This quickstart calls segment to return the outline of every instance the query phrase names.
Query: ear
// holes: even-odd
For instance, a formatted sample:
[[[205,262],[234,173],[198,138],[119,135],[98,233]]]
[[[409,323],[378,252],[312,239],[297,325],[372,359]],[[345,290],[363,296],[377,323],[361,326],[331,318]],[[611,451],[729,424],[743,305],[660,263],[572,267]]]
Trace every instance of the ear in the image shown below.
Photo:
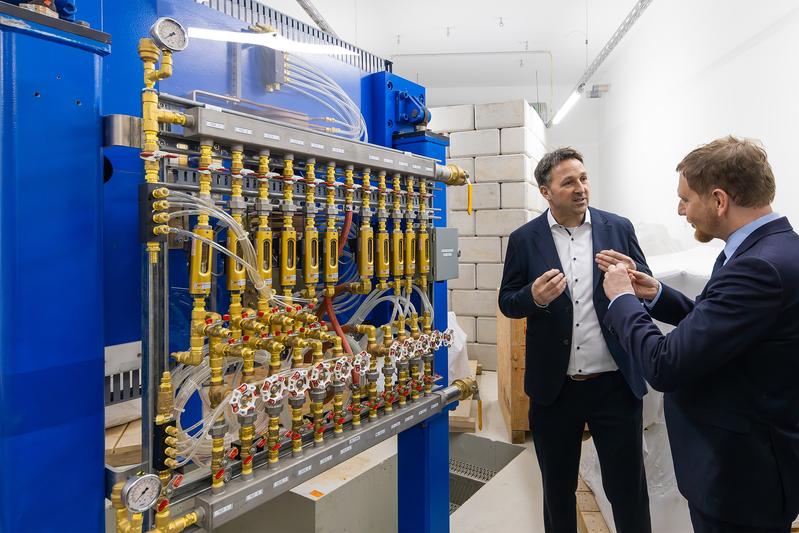
[[[544,185],[540,186],[539,187],[539,191],[543,198],[547,200],[548,202],[550,199],[550,193],[548,187]]]
[[[712,207],[716,210],[718,215],[721,216],[725,215],[728,211],[730,206],[730,198],[727,192],[722,189],[716,189],[712,190],[711,195]]]

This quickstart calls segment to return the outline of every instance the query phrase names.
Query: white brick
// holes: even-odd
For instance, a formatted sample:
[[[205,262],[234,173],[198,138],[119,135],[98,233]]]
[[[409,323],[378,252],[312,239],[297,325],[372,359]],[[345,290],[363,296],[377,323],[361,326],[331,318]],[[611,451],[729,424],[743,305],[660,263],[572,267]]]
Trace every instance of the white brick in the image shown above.
[[[524,154],[532,158],[534,165],[538,162],[548,150],[529,127],[517,127],[515,128],[502,128],[500,136],[500,144],[501,154]]]
[[[496,264],[486,263],[476,265],[476,280],[478,289],[485,289],[496,290],[500,285],[503,272],[503,264],[499,263]]]
[[[460,262],[465,263],[499,263],[501,260],[501,249],[500,238],[496,237],[464,237],[459,239],[460,255]]]
[[[496,291],[486,290],[454,290],[452,296],[453,310],[456,315],[471,316],[482,316],[495,317],[497,302],[497,296]]]
[[[448,311],[452,309],[452,290],[448,290],[447,293],[447,309]]]
[[[475,214],[470,215],[465,211],[448,211],[447,216],[447,227],[457,227],[460,236],[474,236],[476,227]]]
[[[477,210],[484,209],[498,209],[500,206],[500,183],[483,183],[473,185],[473,209]],[[467,186],[453,186],[447,188],[447,205],[449,210],[465,210],[467,207]]]
[[[522,154],[514,154],[510,155],[504,155],[476,157],[475,162],[475,181],[479,183],[488,182],[532,182],[534,166],[531,159],[527,156]]]
[[[468,316],[456,316],[458,325],[463,329],[467,336],[467,342],[475,342],[476,338],[476,317]]]
[[[428,127],[435,132],[453,132],[474,130],[474,105],[458,105],[456,106],[436,107],[430,108],[431,118]]]
[[[501,203],[500,207],[503,209],[523,209],[532,210],[541,213],[548,208],[547,202],[541,195],[536,185],[528,183],[518,182],[501,184]]]
[[[456,165],[466,170],[469,176],[474,176],[474,157],[462,158],[449,158],[448,156],[447,163]]]
[[[480,317],[476,319],[476,333],[477,343],[496,344],[497,340],[496,329],[496,318],[490,318]]]
[[[488,104],[480,104],[475,106],[475,129],[523,127],[529,127],[539,140],[546,145],[545,126],[535,110],[529,105],[527,101],[522,99],[507,102]]]
[[[459,289],[472,290],[476,288],[476,271],[475,264],[461,263],[459,266],[459,277],[456,279],[448,280],[448,289]]]
[[[501,261],[504,263],[506,255],[508,244],[509,237],[502,237],[501,240]]]
[[[486,155],[498,155],[500,147],[499,142],[499,129],[488,129],[485,130],[457,132],[450,134],[450,154],[452,158],[468,157]]]
[[[521,209],[508,209],[506,210],[483,210],[476,213],[477,218],[476,235],[481,236],[507,236],[513,231],[527,222],[532,219],[532,212]]]
[[[470,359],[475,359],[482,364],[484,370],[496,371],[497,365],[497,356],[496,345],[491,344],[467,343],[467,354]]]

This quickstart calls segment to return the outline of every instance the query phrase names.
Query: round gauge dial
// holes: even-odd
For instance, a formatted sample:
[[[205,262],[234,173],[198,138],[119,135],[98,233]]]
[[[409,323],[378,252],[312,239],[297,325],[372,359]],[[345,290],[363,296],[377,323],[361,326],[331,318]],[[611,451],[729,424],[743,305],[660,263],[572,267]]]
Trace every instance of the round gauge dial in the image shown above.
[[[157,475],[153,474],[149,474],[130,478],[125,484],[121,492],[122,503],[131,511],[135,513],[140,513],[144,512],[154,505],[161,492],[161,481]]]
[[[188,38],[186,30],[179,22],[174,19],[166,17],[162,17],[157,20],[150,29],[150,34],[153,39],[160,48],[170,50],[174,52],[183,51],[187,46],[188,42]]]

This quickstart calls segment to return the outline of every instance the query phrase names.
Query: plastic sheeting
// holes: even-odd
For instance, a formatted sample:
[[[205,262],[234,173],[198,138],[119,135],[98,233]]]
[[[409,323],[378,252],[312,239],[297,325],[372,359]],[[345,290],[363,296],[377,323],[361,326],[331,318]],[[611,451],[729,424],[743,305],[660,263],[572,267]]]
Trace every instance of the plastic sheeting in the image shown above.
[[[458,325],[455,313],[450,311],[448,314],[448,328],[453,331],[453,343],[448,349],[448,379],[450,383],[454,380],[470,377],[470,372],[468,364],[467,341],[467,336],[464,330]]]

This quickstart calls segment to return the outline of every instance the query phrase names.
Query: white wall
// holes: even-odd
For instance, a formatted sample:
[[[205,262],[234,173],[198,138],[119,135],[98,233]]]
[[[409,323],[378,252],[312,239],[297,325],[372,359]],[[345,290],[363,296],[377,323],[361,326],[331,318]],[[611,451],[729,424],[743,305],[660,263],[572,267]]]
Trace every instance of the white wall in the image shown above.
[[[671,0],[653,2],[593,81],[611,84],[610,92],[601,99],[598,112],[599,175],[606,178],[594,192],[594,204],[626,215],[638,224],[664,224],[675,239],[689,243],[692,231],[676,213],[676,166],[685,154],[699,145],[728,134],[762,140],[777,178],[775,209],[799,224],[799,203],[793,201],[799,190],[794,161],[799,138],[796,127],[799,123],[799,7],[795,0],[771,0],[762,3],[745,0]],[[575,117],[568,115],[563,126]]]

